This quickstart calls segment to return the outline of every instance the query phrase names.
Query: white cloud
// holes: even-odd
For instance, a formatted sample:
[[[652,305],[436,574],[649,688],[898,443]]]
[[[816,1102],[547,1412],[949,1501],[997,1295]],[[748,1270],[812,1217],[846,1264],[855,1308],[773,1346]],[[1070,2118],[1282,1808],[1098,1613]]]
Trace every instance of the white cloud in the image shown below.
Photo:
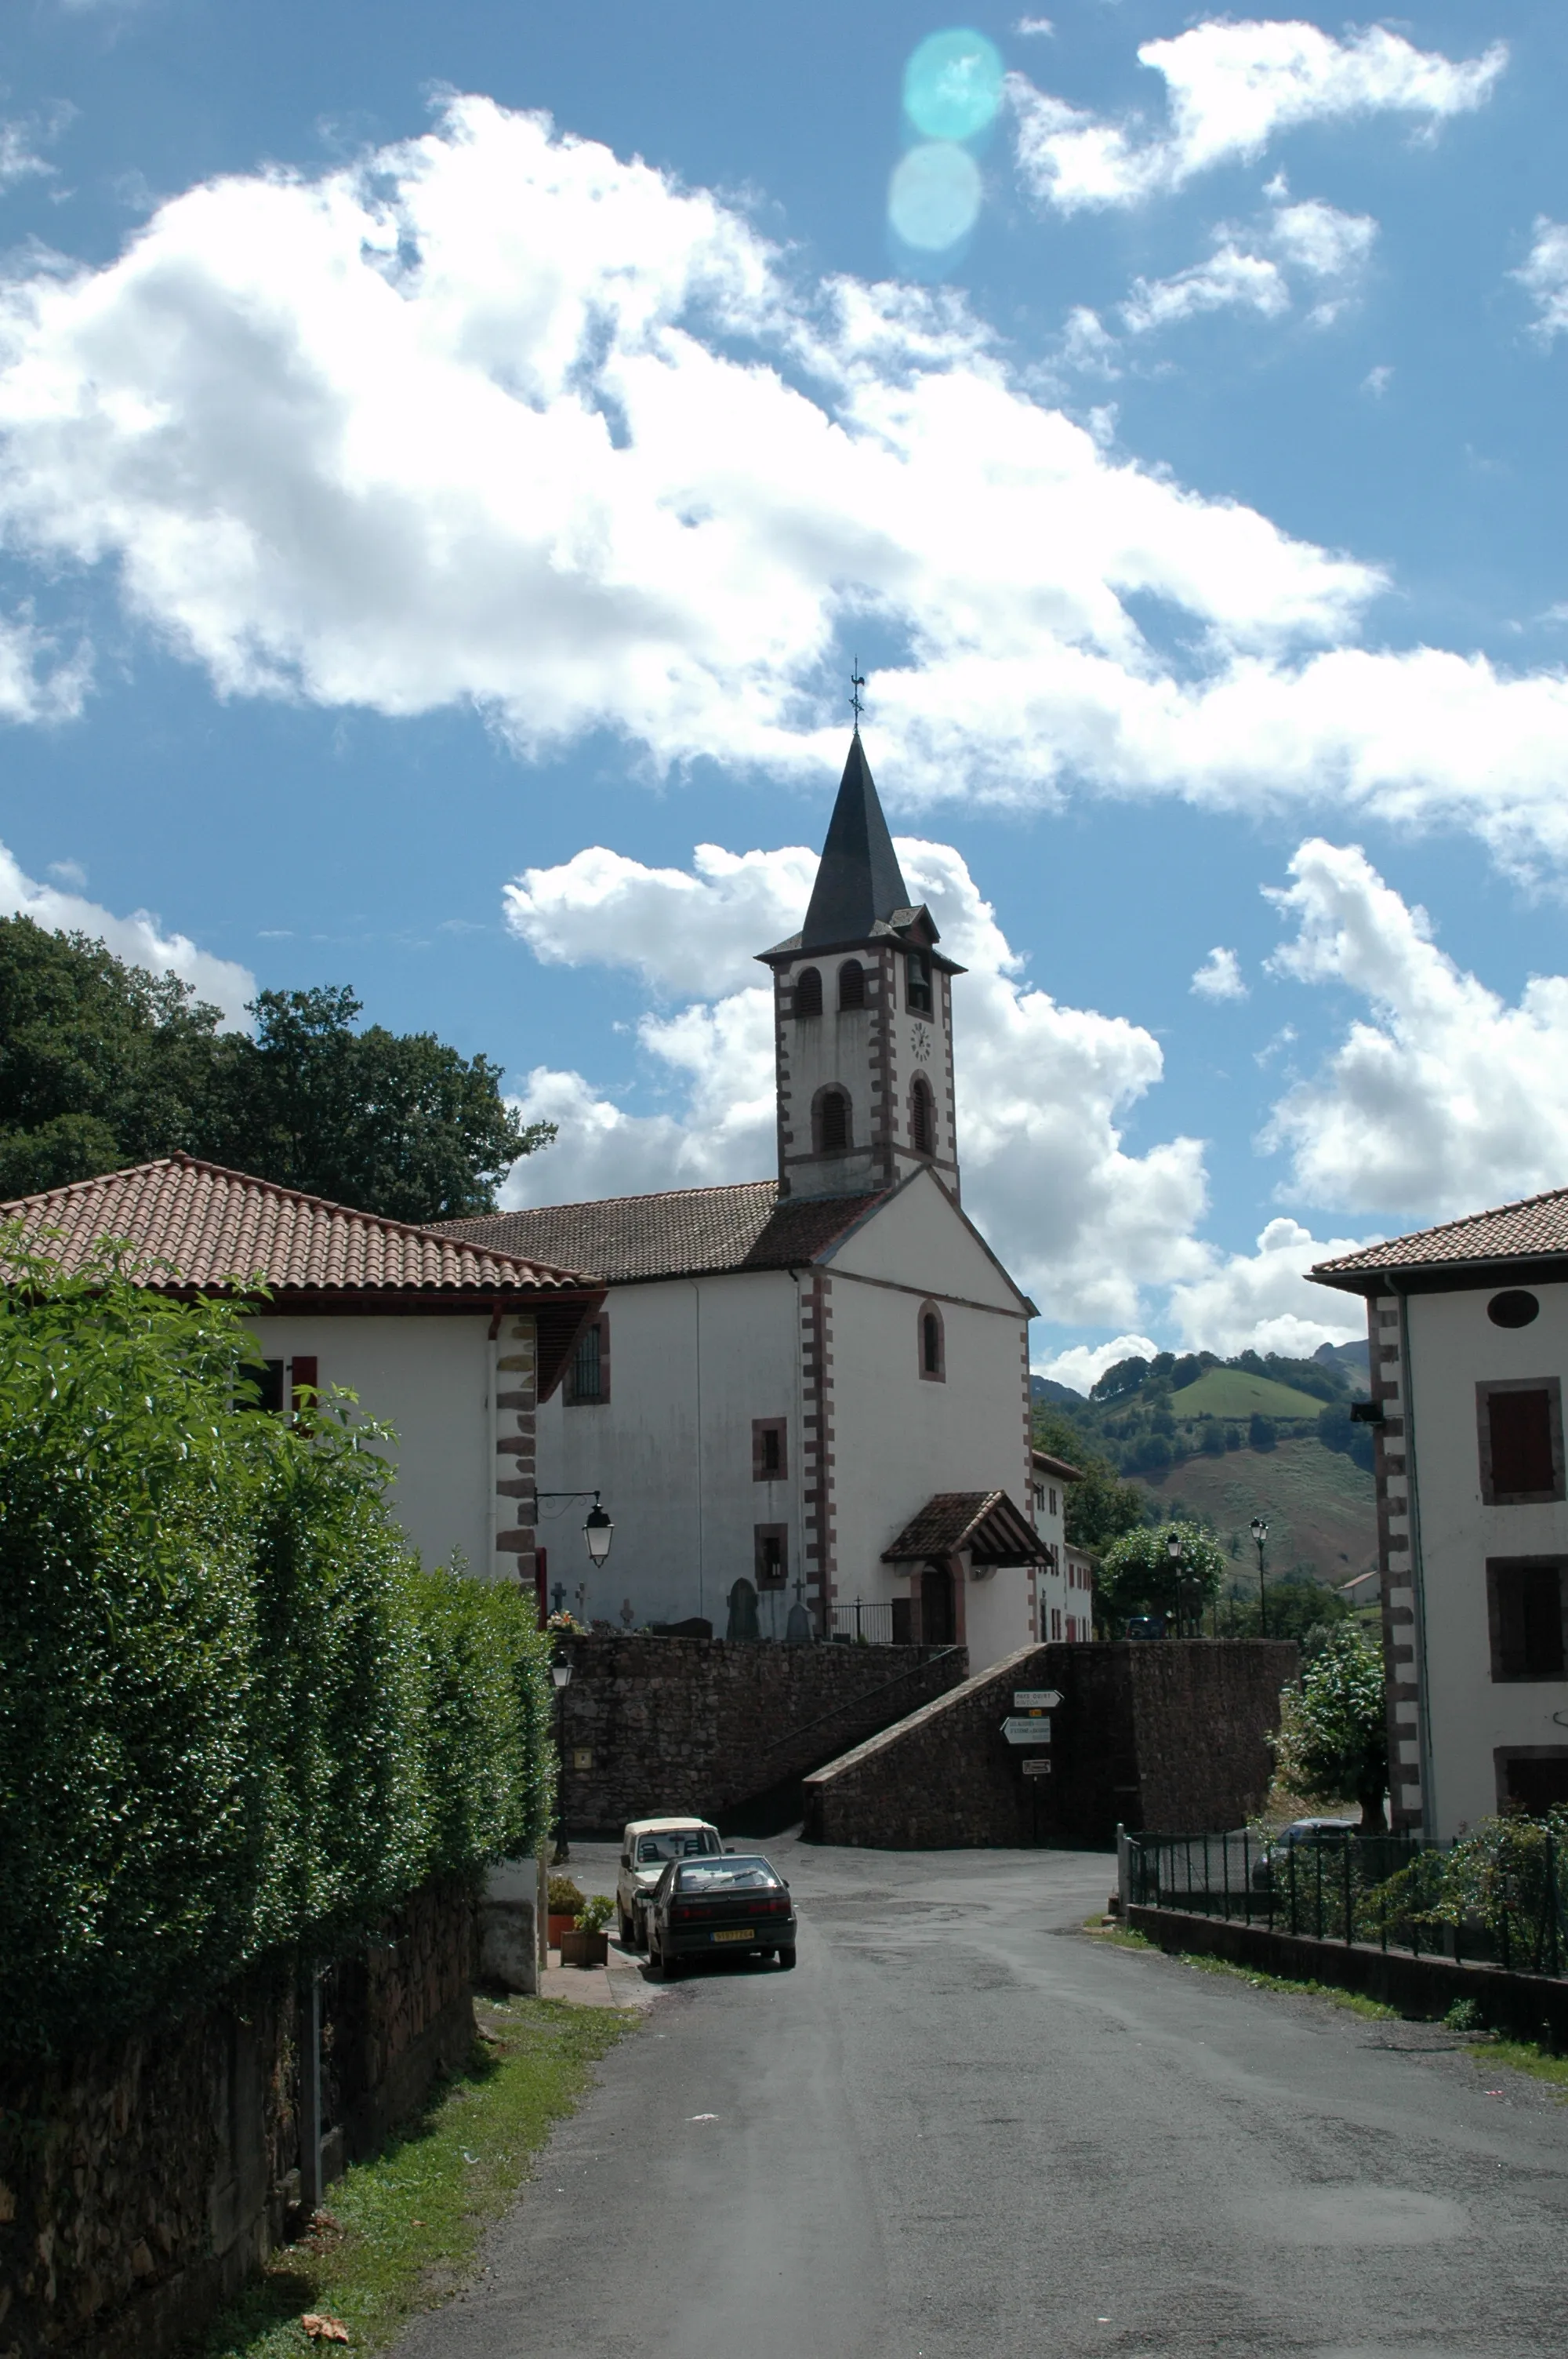
[[[0,289],[0,531],[53,575],[67,562],[114,569],[129,608],[228,693],[290,696],[399,715],[470,703],[528,753],[609,725],[661,769],[699,757],[816,782],[838,766],[839,642],[873,614],[893,652],[871,683],[881,768],[907,806],[955,796],[1038,805],[1070,788],[1248,810],[1302,802],[1376,808],[1382,821],[1465,825],[1517,864],[1568,855],[1568,684],[1557,670],[1515,675],[1443,648],[1385,652],[1352,644],[1382,573],[1125,458],[1013,378],[958,297],[845,281],[803,289],[738,212],[531,117],[462,98],[431,133],[312,182],[280,171],[204,185],[160,206],[119,259],[100,269],[26,266]],[[29,718],[81,699],[85,670],[27,690],[14,639],[0,650],[0,711]],[[1144,602],[1170,616],[1179,661],[1140,626]]]
[[[1271,962],[1279,972],[1310,984],[1341,984],[1366,1000],[1370,1014],[1354,1022],[1318,1073],[1291,1088],[1274,1107],[1263,1143],[1290,1153],[1292,1192],[1310,1202],[1381,1212],[1412,1223],[1469,1212],[1568,1181],[1568,976],[1534,976],[1512,1006],[1435,947],[1425,911],[1407,905],[1358,849],[1314,840],[1303,844],[1291,863],[1292,885],[1270,895],[1296,930]]]
[[[1033,37],[1051,37],[1054,35],[1055,27],[1053,20],[1045,17],[1023,16],[1017,19],[1012,29],[1017,36],[1027,38]]]
[[[1151,1034],[1121,1019],[1066,1007],[1029,985],[959,855],[948,846],[901,838],[899,849],[909,887],[932,906],[950,953],[969,970],[961,986],[959,1093],[966,1201],[1002,1257],[1051,1316],[1098,1321],[1132,1315],[1143,1287],[1202,1269],[1205,1258],[1191,1234],[1206,1200],[1200,1144],[1180,1137],[1131,1156],[1121,1144],[1119,1117],[1161,1078],[1162,1052]],[[753,952],[797,929],[817,856],[799,847],[738,856],[702,847],[690,872],[651,869],[596,847],[556,869],[529,871],[507,890],[508,923],[546,958],[630,964],[662,995],[702,995],[673,1014],[647,1013],[637,1028],[643,1071],[672,1096],[673,1111],[631,1114],[575,1073],[535,1071],[521,1101],[529,1119],[558,1119],[563,1136],[548,1157],[523,1161],[509,1181],[509,1201],[527,1203],[769,1175],[774,1167],[772,990],[747,980]]]
[[[1122,1333],[1107,1343],[1074,1345],[1064,1349],[1032,1369],[1032,1373],[1069,1386],[1086,1396],[1108,1367],[1128,1357],[1152,1358],[1162,1348],[1147,1337],[1137,1333]]]
[[[183,934],[165,935],[158,919],[143,909],[123,918],[73,892],[38,883],[27,876],[7,849],[0,843],[0,913],[27,917],[48,930],[78,931],[103,941],[116,957],[160,974],[170,970],[194,986],[200,998],[219,1006],[230,1026],[245,1027],[244,1003],[255,995],[255,980],[247,969],[202,951]],[[74,863],[56,863],[50,873],[82,882]]]
[[[1537,315],[1530,331],[1541,343],[1549,345],[1559,333],[1568,331],[1568,224],[1557,223],[1542,214],[1535,220],[1531,250],[1526,262],[1511,275],[1533,296]]]
[[[26,612],[13,619],[0,615],[0,719],[21,723],[46,723],[76,718],[85,701],[90,677],[90,655],[84,647],[69,658],[55,660],[56,644],[49,635],[38,629]]]
[[[1290,203],[1285,178],[1279,174],[1265,191],[1275,206],[1271,217],[1249,233],[1224,227],[1215,233],[1215,252],[1206,260],[1163,280],[1137,279],[1120,310],[1130,332],[1142,333],[1195,315],[1224,309],[1251,309],[1265,317],[1277,318],[1292,308],[1292,294],[1286,270],[1303,273],[1333,293],[1333,299],[1319,299],[1311,315],[1314,324],[1325,324],[1337,315],[1350,284],[1365,266],[1379,229],[1372,217],[1348,214],[1316,198]],[[1249,251],[1238,241],[1249,235],[1265,252]]]
[[[1206,21],[1172,39],[1146,42],[1137,55],[1166,82],[1168,126],[1145,136],[1140,117],[1110,122],[1037,90],[1021,74],[1008,78],[1017,120],[1017,162],[1025,188],[1060,212],[1138,204],[1219,165],[1259,156],[1277,135],[1306,123],[1388,112],[1407,114],[1427,128],[1485,103],[1508,60],[1506,46],[1495,43],[1480,59],[1461,62],[1417,49],[1397,34],[1377,26],[1339,41],[1310,23]]]
[[[1212,1350],[1225,1357],[1245,1348],[1299,1356],[1309,1356],[1323,1342],[1346,1342],[1366,1333],[1365,1311],[1357,1298],[1337,1296],[1305,1280],[1304,1272],[1315,1263],[1356,1249],[1365,1238],[1318,1238],[1294,1219],[1280,1218],[1270,1223],[1259,1237],[1253,1255],[1212,1253],[1202,1275],[1173,1288],[1168,1312],[1188,1348]]]
[[[1248,988],[1241,975],[1238,956],[1233,950],[1216,945],[1192,976],[1190,989],[1194,994],[1217,1001],[1246,999]]]
[[[1360,269],[1368,260],[1378,233],[1378,223],[1371,216],[1348,214],[1316,198],[1279,205],[1271,234],[1272,245],[1288,263],[1321,279],[1342,278]]]
[[[1276,317],[1291,308],[1291,293],[1282,273],[1271,259],[1241,252],[1228,238],[1223,238],[1208,259],[1164,280],[1152,282],[1139,277],[1120,309],[1130,332],[1143,333],[1203,312],[1233,308],[1252,309],[1266,317]]]
[[[1393,379],[1395,372],[1390,364],[1378,364],[1371,369],[1362,382],[1360,389],[1374,398],[1380,399],[1387,391]]]

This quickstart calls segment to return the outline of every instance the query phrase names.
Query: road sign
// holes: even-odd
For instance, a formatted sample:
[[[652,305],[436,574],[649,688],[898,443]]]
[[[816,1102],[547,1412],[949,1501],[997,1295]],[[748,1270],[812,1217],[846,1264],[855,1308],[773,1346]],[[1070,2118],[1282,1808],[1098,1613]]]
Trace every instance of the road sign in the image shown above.
[[[1007,1742],[1015,1745],[1045,1744],[1051,1740],[1051,1721],[1047,1715],[1011,1716],[1002,1724],[1002,1733]]]
[[[1048,1757],[1033,1757],[1024,1760],[1021,1766],[1023,1776],[1027,1777],[1037,1777],[1051,1774],[1053,1765]]]
[[[1060,1705],[1063,1700],[1060,1691],[1045,1689],[1036,1690],[1014,1690],[1012,1701],[1015,1712],[1033,1710],[1049,1711]]]

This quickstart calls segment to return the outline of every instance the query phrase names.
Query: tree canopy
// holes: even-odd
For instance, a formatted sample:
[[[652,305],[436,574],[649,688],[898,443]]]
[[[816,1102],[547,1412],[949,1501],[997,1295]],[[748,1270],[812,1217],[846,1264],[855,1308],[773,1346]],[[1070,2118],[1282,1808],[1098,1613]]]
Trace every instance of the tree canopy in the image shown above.
[[[1287,1689],[1281,1727],[1274,1744],[1280,1781],[1302,1796],[1354,1799],[1360,1805],[1363,1826],[1381,1827],[1388,1780],[1384,1671],[1380,1647],[1357,1626],[1336,1629],[1303,1673],[1298,1696]]]
[[[1120,1626],[1130,1617],[1152,1614],[1165,1615],[1174,1629],[1196,1632],[1204,1609],[1216,1598],[1227,1567],[1221,1547],[1211,1533],[1189,1522],[1171,1522],[1125,1532],[1104,1551],[1097,1578],[1097,1602],[1103,1617],[1119,1636]],[[1172,1555],[1171,1541],[1179,1543],[1179,1555]]]
[[[0,1201],[180,1150],[353,1206],[419,1223],[492,1210],[496,1186],[515,1160],[550,1143],[553,1125],[522,1125],[501,1095],[502,1069],[481,1055],[468,1059],[430,1033],[397,1035],[378,1025],[355,1029],[362,1005],[346,986],[262,992],[250,1006],[254,1035],[222,1029],[222,1015],[172,973],[160,977],[116,960],[103,942],[45,929],[27,918],[0,918]]]

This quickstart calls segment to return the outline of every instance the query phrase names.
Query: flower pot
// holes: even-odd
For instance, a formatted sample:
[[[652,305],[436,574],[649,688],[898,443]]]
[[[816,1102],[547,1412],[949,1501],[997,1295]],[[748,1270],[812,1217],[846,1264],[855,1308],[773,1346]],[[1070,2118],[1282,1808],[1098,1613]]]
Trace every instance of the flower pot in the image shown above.
[[[592,1931],[568,1930],[561,1936],[560,1950],[562,1966],[573,1965],[584,1968],[608,1964],[609,1935],[607,1930]]]
[[[564,1938],[572,1932],[575,1922],[575,1912],[557,1912],[547,1913],[547,1947],[559,1948]]]

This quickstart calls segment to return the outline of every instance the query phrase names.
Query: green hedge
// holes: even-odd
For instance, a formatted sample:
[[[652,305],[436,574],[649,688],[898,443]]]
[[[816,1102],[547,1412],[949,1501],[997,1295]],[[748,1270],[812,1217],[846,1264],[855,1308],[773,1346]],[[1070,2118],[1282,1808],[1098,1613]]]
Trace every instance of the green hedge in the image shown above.
[[[0,1235],[11,1283],[0,1301],[0,2049],[41,2053],[191,2001],[261,1959],[337,1955],[419,1883],[533,1849],[546,1821],[553,1771],[546,1647],[522,1591],[421,1569],[386,1506],[379,1431],[336,1399],[318,1403],[306,1431],[249,1406],[256,1355],[233,1303],[175,1301],[133,1284],[116,1256],[72,1278],[32,1256],[14,1231]]]

